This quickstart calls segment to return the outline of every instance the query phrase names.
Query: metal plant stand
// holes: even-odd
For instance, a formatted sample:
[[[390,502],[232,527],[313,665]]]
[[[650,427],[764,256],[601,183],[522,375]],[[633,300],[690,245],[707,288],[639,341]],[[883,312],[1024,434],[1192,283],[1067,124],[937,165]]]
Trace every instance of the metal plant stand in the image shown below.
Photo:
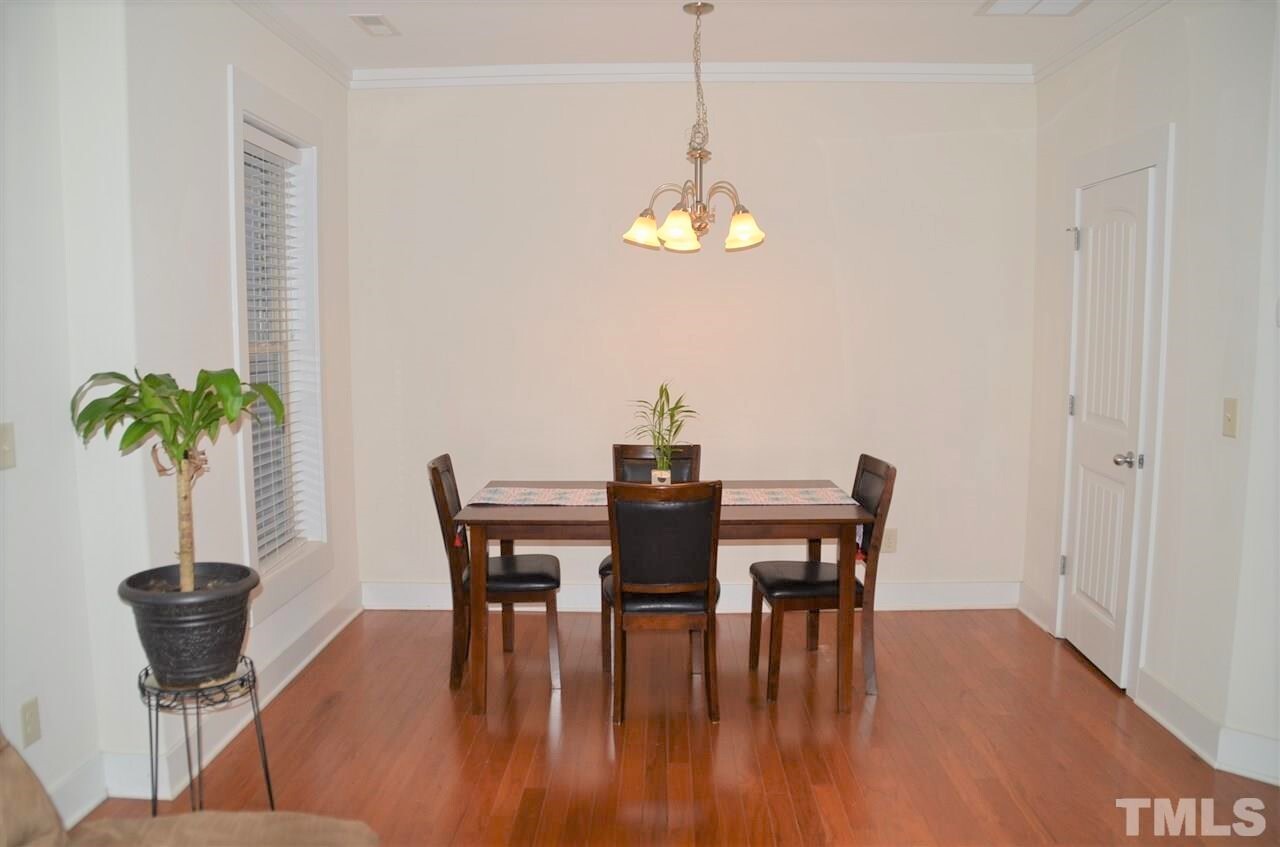
[[[157,815],[159,738],[159,717],[161,712],[181,714],[189,779],[189,793],[192,811],[204,808],[203,749],[201,719],[203,710],[216,710],[233,705],[245,699],[250,701],[265,784],[270,808],[274,811],[275,805],[258,699],[256,672],[252,660],[243,655],[239,660],[236,675],[219,683],[192,688],[172,689],[162,686],[154,676],[150,666],[143,669],[138,676],[139,693],[148,710],[148,728],[151,800],[151,815]],[[196,750],[193,763],[188,715],[193,711],[195,719]]]

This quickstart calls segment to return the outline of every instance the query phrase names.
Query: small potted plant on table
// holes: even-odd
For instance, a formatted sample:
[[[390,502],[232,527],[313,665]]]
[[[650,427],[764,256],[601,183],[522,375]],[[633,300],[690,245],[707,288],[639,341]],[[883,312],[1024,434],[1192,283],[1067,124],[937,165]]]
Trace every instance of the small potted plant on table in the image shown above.
[[[655,457],[655,469],[651,471],[651,483],[665,485],[671,483],[671,460],[673,449],[687,420],[697,415],[696,411],[685,404],[683,393],[673,402],[670,395],[669,384],[664,382],[659,387],[657,398],[653,402],[641,400],[635,402],[636,410],[635,417],[640,420],[630,433],[635,437],[648,439],[653,446]]]
[[[169,688],[193,687],[234,674],[246,629],[249,594],[259,582],[258,574],[244,565],[195,561],[192,487],[208,467],[200,444],[205,437],[214,443],[224,425],[236,425],[244,414],[258,420],[253,406],[260,399],[282,425],[285,411],[275,390],[268,383],[246,384],[233,369],[199,372],[194,389],[181,388],[169,374],[135,374],[136,379],[115,371],[94,374],[77,390],[71,401],[71,415],[76,431],[86,444],[99,432],[108,438],[116,427],[123,427],[118,450],[128,455],[154,437],[151,453],[158,474],[176,476],[178,495],[179,563],[138,572],[120,583],[119,596],[132,606],[142,645],[158,682]],[[85,402],[94,389],[114,387],[111,393]]]

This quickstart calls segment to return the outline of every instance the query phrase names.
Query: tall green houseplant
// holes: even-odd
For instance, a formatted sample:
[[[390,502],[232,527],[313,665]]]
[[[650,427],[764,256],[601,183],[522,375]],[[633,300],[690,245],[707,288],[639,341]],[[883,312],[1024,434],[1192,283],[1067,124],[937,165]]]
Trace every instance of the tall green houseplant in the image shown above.
[[[685,403],[683,393],[672,402],[669,383],[663,382],[659,388],[657,398],[653,401],[635,400],[636,411],[635,416],[640,422],[630,432],[635,437],[649,440],[654,449],[657,471],[670,471],[672,453],[686,422],[691,418],[697,416],[697,412]]]
[[[252,407],[261,398],[279,423],[284,423],[284,408],[276,391],[266,383],[245,383],[233,368],[214,371],[200,370],[193,389],[181,388],[170,374],[135,374],[136,379],[115,371],[94,374],[79,387],[71,401],[71,416],[76,431],[86,444],[99,432],[109,438],[114,428],[123,427],[118,449],[126,456],[155,436],[151,452],[158,474],[176,476],[178,495],[179,559],[180,591],[195,591],[195,558],[192,489],[195,481],[208,468],[200,444],[204,437],[215,443],[223,426],[236,424],[245,414],[258,419]],[[114,387],[110,394],[87,400],[94,390]],[[168,466],[161,460],[160,451],[168,458]]]

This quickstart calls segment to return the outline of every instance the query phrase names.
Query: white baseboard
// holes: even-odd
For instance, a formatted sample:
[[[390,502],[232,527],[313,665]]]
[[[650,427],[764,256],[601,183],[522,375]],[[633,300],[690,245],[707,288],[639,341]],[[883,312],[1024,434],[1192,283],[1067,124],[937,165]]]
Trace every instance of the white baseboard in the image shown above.
[[[1031,621],[1051,635],[1057,636],[1054,620],[1056,615],[1056,601],[1050,600],[1035,592],[1030,590],[1024,585],[1020,594],[1018,608]]]
[[[875,607],[877,611],[992,609],[1016,608],[1020,599],[1021,582],[882,582],[877,585]]]
[[[361,611],[360,591],[357,587],[270,663],[257,668],[260,703],[264,707],[298,675]],[[146,754],[103,753],[102,763],[107,795],[121,798],[150,799],[150,768]],[[203,721],[205,766],[252,720],[251,709],[246,708],[210,714]],[[161,800],[171,800],[183,791],[188,783],[185,746],[180,743],[171,749],[160,752],[158,772],[158,795]]]
[[[102,756],[96,752],[77,768],[54,785],[50,787],[48,792],[65,826],[69,828],[75,825],[107,797]]]
[[[963,582],[889,583],[881,582],[877,589],[876,609],[881,611],[1014,608],[1018,603],[1021,584],[1017,582]],[[449,584],[440,582],[363,582],[362,587],[364,607],[371,610],[450,610],[452,605]],[[600,607],[599,583],[562,584],[557,601],[559,611],[598,611]],[[722,583],[721,598],[718,608],[721,613],[746,613],[750,611],[750,583]]]
[[[1219,727],[1215,721],[1204,715],[1161,682],[1144,670],[1139,670],[1131,694],[1136,704],[1140,707],[1211,766],[1216,766],[1219,732]]]
[[[1204,715],[1147,672],[1140,669],[1132,695],[1138,705],[1212,767],[1274,784],[1280,780],[1280,741],[1219,726],[1213,719]]]
[[[1225,727],[1220,730],[1216,768],[1274,785],[1280,785],[1280,740]]]
[[[1204,715],[1147,672],[1140,669],[1132,694],[1135,703],[1213,768],[1280,786],[1280,740],[1220,726],[1212,719]]]
[[[1034,604],[1024,602],[1020,602],[1017,609],[1026,617],[1036,625],[1050,635],[1056,636],[1053,626],[1044,619],[1039,613]]]

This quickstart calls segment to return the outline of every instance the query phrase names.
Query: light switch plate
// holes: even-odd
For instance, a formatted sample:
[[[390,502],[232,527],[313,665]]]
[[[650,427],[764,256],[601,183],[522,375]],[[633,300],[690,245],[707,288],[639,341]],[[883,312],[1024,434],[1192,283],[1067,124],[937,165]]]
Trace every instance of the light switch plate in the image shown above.
[[[896,552],[898,540],[898,532],[897,528],[886,528],[883,538],[882,537],[881,551],[885,553],[892,553]]]
[[[1225,398],[1223,404],[1223,425],[1222,432],[1224,436],[1234,438],[1238,435],[1238,398]]]
[[[16,449],[14,423],[10,422],[0,422],[0,470],[10,469],[16,466]]]

